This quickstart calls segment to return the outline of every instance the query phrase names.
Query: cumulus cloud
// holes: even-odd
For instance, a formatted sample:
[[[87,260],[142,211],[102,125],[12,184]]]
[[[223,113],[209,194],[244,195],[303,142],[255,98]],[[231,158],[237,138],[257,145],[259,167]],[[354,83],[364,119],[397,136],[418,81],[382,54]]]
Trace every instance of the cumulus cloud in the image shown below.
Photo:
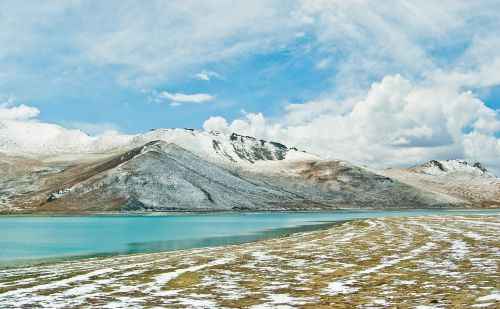
[[[212,71],[202,70],[202,71],[198,73],[195,75],[197,79],[205,81],[209,81],[212,79],[226,80],[226,77],[216,72]]]
[[[220,117],[211,117],[204,122],[203,126],[204,130],[209,131],[218,131],[228,133],[235,132],[257,137],[268,137],[270,132],[268,132],[270,128],[266,124],[265,116],[261,113],[249,113],[243,110],[241,111],[245,117],[244,119],[234,119],[230,125],[224,118]]]
[[[13,98],[9,98],[4,101],[0,101],[0,119],[9,120],[28,120],[37,117],[40,112],[36,107],[27,106],[26,104],[15,105]]]
[[[203,129],[206,131],[218,131],[227,133],[228,132],[232,130],[228,124],[227,120],[225,118],[218,116],[213,116],[206,120],[203,124]]]
[[[364,96],[357,100],[349,99],[344,102],[326,99],[287,106],[285,116],[269,122],[262,113],[244,113],[244,117],[230,122],[220,117],[213,117],[204,122],[204,129],[252,135],[260,138],[279,140],[324,156],[379,166],[397,166],[420,163],[425,160],[459,158],[482,161],[496,172],[500,172],[500,143],[496,135],[500,130],[500,122],[498,112],[488,107],[471,92],[442,81],[435,80],[416,83],[397,75],[385,76],[380,82],[374,83]],[[345,106],[341,110],[334,106]]]

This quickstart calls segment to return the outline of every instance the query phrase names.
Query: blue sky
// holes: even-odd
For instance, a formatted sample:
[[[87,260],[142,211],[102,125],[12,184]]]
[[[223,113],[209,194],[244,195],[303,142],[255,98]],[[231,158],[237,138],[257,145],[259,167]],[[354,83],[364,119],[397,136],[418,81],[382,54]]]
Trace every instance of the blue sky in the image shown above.
[[[376,2],[372,1],[300,0],[294,1],[29,1],[1,1],[0,6],[0,112],[0,117],[55,123],[70,128],[79,128],[90,134],[99,134],[112,129],[129,135],[160,127],[180,127],[234,131],[263,138],[278,139],[324,155],[377,165],[392,164],[436,158],[464,157],[494,163],[500,152],[498,114],[500,107],[500,22],[498,1],[419,1],[418,5],[411,1]],[[21,104],[37,109],[25,115],[12,111]],[[485,151],[479,151],[478,140],[489,145]],[[461,115],[459,110],[469,110],[468,115]],[[392,127],[383,124],[394,119]],[[377,132],[375,138],[365,130]],[[437,115],[425,116],[435,110]]]
[[[29,45],[29,51],[24,50],[10,55],[4,59],[12,75],[4,79],[0,87],[0,92],[4,98],[13,97],[16,102],[29,104],[41,110],[38,120],[70,126],[86,123],[93,124],[111,124],[120,131],[126,133],[139,133],[155,127],[185,127],[201,129],[204,120],[215,114],[230,118],[241,117],[241,109],[273,115],[281,113],[285,104],[292,102],[303,102],[316,98],[321,91],[330,87],[334,68],[319,70],[314,68],[319,50],[305,50],[311,43],[309,38],[298,38],[290,40],[286,46],[273,47],[268,51],[258,51],[238,57],[193,65],[188,63],[185,68],[176,69],[175,74],[146,83],[136,82],[133,77],[124,83],[121,76],[132,68],[122,65],[66,61],[81,52],[75,46],[70,46],[65,37],[77,35],[81,29],[73,29],[69,34],[66,23],[73,24],[74,20],[62,14],[60,22],[51,21],[59,26],[38,33],[37,29],[29,29],[41,36],[46,36],[50,46]],[[171,108],[167,102],[150,103],[151,91],[192,94],[197,93],[210,93],[215,98],[210,104],[186,105]],[[218,72],[222,78],[199,79],[195,76],[202,71]],[[91,12],[86,5],[79,16],[74,16],[79,21]],[[61,41],[51,42],[54,35]],[[70,9],[69,15],[79,15]],[[145,75],[150,72],[140,72]]]
[[[139,133],[155,127],[185,127],[201,129],[204,120],[215,114],[230,118],[240,117],[240,109],[272,115],[281,113],[284,105],[290,102],[303,102],[317,97],[320,92],[331,84],[328,70],[316,72],[311,66],[312,59],[294,59],[287,51],[264,54],[226,64],[200,66],[190,70],[165,82],[159,82],[144,88],[140,86],[124,87],[115,80],[115,76],[121,70],[113,67],[89,69],[90,73],[72,73],[61,81],[29,80],[19,83],[15,81],[0,88],[0,92],[12,95],[17,102],[25,102],[42,110],[38,118],[42,121],[63,124],[74,122],[105,123],[113,123],[122,131],[128,133]],[[208,93],[214,95],[214,100],[206,104],[187,104],[171,108],[167,102],[150,102],[151,90],[190,94],[199,93]],[[196,74],[206,70],[211,70],[212,66],[226,78],[222,79],[214,78],[208,81],[197,79]]]

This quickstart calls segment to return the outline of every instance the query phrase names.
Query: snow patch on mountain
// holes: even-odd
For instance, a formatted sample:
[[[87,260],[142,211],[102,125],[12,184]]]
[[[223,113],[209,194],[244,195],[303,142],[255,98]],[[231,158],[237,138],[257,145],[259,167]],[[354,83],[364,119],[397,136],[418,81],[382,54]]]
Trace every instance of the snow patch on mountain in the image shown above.
[[[58,199],[67,194],[71,192],[71,188],[64,188],[55,191],[51,194],[48,200],[48,201],[52,201]]]

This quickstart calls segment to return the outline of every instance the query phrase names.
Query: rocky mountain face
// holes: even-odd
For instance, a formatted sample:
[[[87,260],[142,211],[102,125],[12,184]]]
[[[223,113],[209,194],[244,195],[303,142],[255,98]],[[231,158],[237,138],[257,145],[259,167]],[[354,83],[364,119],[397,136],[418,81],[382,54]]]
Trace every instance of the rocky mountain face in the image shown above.
[[[329,160],[274,142],[269,142],[235,134],[227,135],[215,132],[202,132],[185,129],[161,129],[134,136],[114,135],[91,137],[78,130],[69,130],[53,125],[34,123],[22,126],[15,122],[0,122],[0,213],[81,213],[165,211],[258,211],[281,210],[323,210],[343,208],[413,208],[436,207],[498,207],[500,203],[500,182],[479,164],[470,165],[461,161],[432,161],[415,168],[379,170],[357,166],[344,161]]]

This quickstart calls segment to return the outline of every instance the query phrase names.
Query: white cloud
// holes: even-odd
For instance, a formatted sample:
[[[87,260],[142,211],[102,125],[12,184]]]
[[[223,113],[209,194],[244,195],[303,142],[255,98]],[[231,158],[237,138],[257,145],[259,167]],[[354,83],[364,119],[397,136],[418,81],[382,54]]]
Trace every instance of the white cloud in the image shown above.
[[[421,0],[418,4],[407,1],[393,1],[374,4],[368,1],[311,0],[300,1],[291,15],[298,24],[303,24],[322,51],[321,55],[334,60],[336,73],[333,79],[337,92],[349,95],[362,91],[374,80],[380,79],[384,76],[399,73],[412,79],[419,79],[424,75],[439,68],[470,69],[477,67],[486,59],[497,57],[499,44],[498,40],[499,36],[496,30],[500,25],[500,19],[494,12],[500,9],[500,4],[487,1],[443,1]],[[323,68],[324,60],[317,63],[317,68]],[[490,70],[496,75],[495,70]]]
[[[37,108],[28,106],[21,104],[21,105],[10,107],[0,107],[0,119],[15,120],[27,120],[36,117],[40,112]]]
[[[242,132],[247,135],[259,137],[268,136],[269,132],[267,132],[270,128],[266,125],[266,121],[262,113],[248,113],[243,110],[241,111],[244,115],[246,119],[239,119],[233,120],[229,126],[225,119],[221,117],[212,117],[205,121],[203,125],[204,130],[211,131],[219,131],[228,133],[235,132]]]
[[[156,95],[157,100],[171,100],[170,107],[176,107],[186,103],[197,103],[197,104],[209,102],[213,100],[214,98],[212,95],[203,93],[191,94],[176,93],[174,94],[167,92],[161,92]]]
[[[231,130],[226,119],[222,117],[218,116],[213,116],[215,117],[211,117],[204,122],[203,125],[203,129],[206,131],[216,131],[227,132]]]
[[[252,135],[261,138],[281,141],[327,157],[337,158],[377,166],[398,166],[420,163],[425,160],[436,159],[462,158],[481,161],[496,172],[500,172],[500,141],[495,135],[500,131],[500,123],[498,112],[489,108],[469,91],[463,91],[445,81],[435,80],[418,83],[412,82],[398,75],[384,77],[379,83],[374,83],[366,94],[359,100],[348,100],[343,104],[324,98],[318,101],[289,105],[283,117],[270,122],[260,113],[244,113],[244,118],[234,120],[229,123],[222,117],[213,117],[204,122],[204,129]],[[334,108],[343,105],[344,109]]]
[[[0,3],[0,29],[9,29],[0,33],[0,68],[0,81],[18,79],[40,80],[40,75],[56,80],[61,79],[60,72],[82,67],[92,72],[105,72],[122,86],[136,88],[151,87],[214,63],[227,60],[240,59],[255,54],[271,51],[294,39],[296,24],[289,19],[290,10],[296,5],[293,1],[280,0],[270,2],[265,0],[243,1],[239,2],[212,0],[201,1],[185,0],[149,1],[139,3],[134,1],[107,2],[67,1],[31,2],[27,5],[6,1]],[[47,66],[32,66],[30,61],[24,61],[32,57],[39,59]]]
[[[237,2],[211,0],[202,2],[196,1],[176,1],[143,3],[139,4],[132,2],[122,5],[99,3],[100,9],[93,10],[92,14],[98,13],[101,17],[95,20],[108,20],[96,26],[86,25],[75,42],[85,52],[79,55],[78,60],[93,64],[117,66],[123,67],[118,78],[123,85],[151,85],[182,74],[183,70],[230,59],[239,58],[256,53],[270,51],[294,38],[290,29],[295,29],[295,25],[287,20],[290,8],[295,4],[277,0],[273,3],[263,0]]]
[[[204,70],[194,76],[198,79],[205,81],[209,81],[212,79],[226,80],[226,77],[216,72]]]
[[[391,1],[375,4],[370,1],[319,0],[235,1],[205,0],[207,1],[182,1],[146,2],[123,1],[119,3],[104,1],[91,2],[81,1],[65,1],[33,2],[28,6],[6,1],[0,3],[0,28],[10,30],[0,32],[0,65],[3,69],[0,77],[3,81],[15,75],[3,73],[8,69],[21,78],[33,78],[46,81],[38,74],[52,74],[76,67],[83,67],[93,71],[111,68],[113,76],[123,85],[150,87],[190,71],[222,62],[233,61],[284,49],[305,38],[317,57],[317,67],[337,72],[333,78],[336,86],[343,93],[352,93],[389,74],[399,73],[413,77],[442,66],[455,65],[471,68],[476,66],[485,53],[497,53],[499,20],[496,13],[500,8],[500,3],[489,1],[444,1],[422,0],[416,4],[406,1]],[[44,56],[44,62],[54,66],[54,70],[37,71],[34,67],[15,66],[12,60],[29,58],[35,54]],[[459,58],[465,45],[468,49],[466,62]],[[441,50],[452,53],[455,60],[440,56]],[[204,80],[211,77],[202,71],[198,77]]]
[[[155,103],[159,103],[165,100],[170,101],[170,107],[176,107],[186,103],[191,103],[200,104],[208,102],[213,101],[215,97],[209,94],[203,93],[188,94],[180,93],[171,93],[166,91],[158,92],[154,90],[147,90],[145,89],[141,91],[144,93],[149,93],[148,101]]]
[[[174,94],[167,92],[159,92],[158,97],[162,99],[166,99],[170,100],[174,102],[183,103],[201,103],[208,102],[213,100],[213,96],[212,95],[203,93],[191,94],[176,93]]]
[[[31,107],[24,104],[15,105],[13,98],[9,97],[6,101],[0,101],[0,119],[7,120],[28,120],[37,117],[40,112],[36,107]]]

